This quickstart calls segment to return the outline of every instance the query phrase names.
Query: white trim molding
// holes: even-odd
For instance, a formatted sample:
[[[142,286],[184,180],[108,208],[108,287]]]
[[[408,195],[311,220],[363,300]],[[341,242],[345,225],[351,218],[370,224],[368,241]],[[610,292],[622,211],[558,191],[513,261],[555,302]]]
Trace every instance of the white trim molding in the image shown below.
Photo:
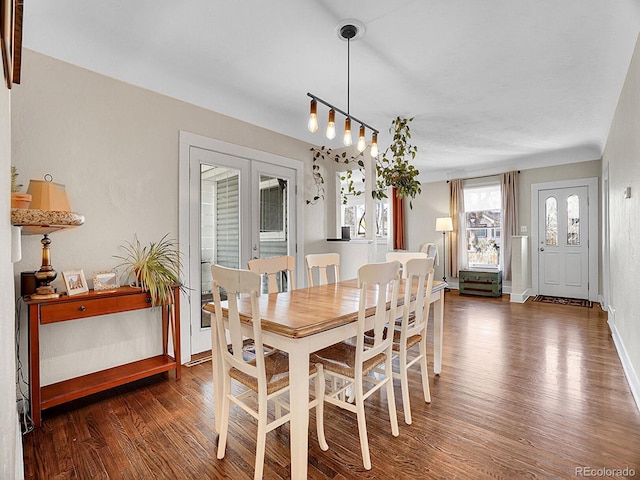
[[[624,372],[637,407],[640,411],[640,380],[634,369],[631,361],[628,355],[621,337],[618,332],[610,312],[610,318],[608,322],[612,337],[622,364]]]

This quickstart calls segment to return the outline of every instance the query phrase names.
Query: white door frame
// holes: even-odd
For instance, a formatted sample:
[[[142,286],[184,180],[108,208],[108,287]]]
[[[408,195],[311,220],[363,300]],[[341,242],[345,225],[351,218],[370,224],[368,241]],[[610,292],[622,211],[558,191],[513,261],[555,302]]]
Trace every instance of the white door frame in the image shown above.
[[[190,149],[194,147],[217,151],[225,154],[291,168],[296,171],[296,184],[303,186],[303,162],[274,154],[230,143],[188,132],[179,131],[179,147],[178,234],[179,248],[182,255],[183,269],[182,279],[188,292],[182,295],[180,308],[181,324],[180,332],[181,336],[181,364],[189,361],[191,357],[191,293],[195,291],[191,289],[191,285],[195,283],[200,276],[201,271],[191,272],[191,259],[192,231],[190,227],[191,205],[200,203],[200,193],[190,188]],[[304,208],[297,208],[296,236],[297,240],[296,269],[296,281],[300,286],[304,280]],[[200,250],[193,253],[200,258]],[[193,196],[198,198],[193,204]],[[197,243],[199,246],[200,240],[198,235]],[[197,296],[199,302],[199,290]]]
[[[598,186],[599,180],[597,176],[589,178],[532,184],[531,189],[531,258],[532,286],[533,294],[538,295],[539,267],[539,235],[544,234],[539,232],[538,225],[539,218],[538,197],[541,190],[566,188],[584,186],[588,187],[589,227],[589,280],[588,297],[590,301],[598,302],[599,286],[598,260],[599,244],[598,230],[599,226],[598,220],[599,216]]]

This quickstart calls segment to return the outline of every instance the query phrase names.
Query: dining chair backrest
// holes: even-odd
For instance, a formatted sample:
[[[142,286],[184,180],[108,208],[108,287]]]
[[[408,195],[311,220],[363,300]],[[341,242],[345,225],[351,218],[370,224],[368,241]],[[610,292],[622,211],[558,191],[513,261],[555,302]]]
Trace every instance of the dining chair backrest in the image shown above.
[[[419,252],[420,251],[421,252],[427,253],[428,257],[436,259],[435,261],[435,265],[437,265],[438,251],[438,246],[434,243],[426,243],[422,245],[421,244]]]
[[[434,262],[434,258],[416,258],[408,261],[404,268],[406,275],[406,280],[401,328],[401,344],[407,338],[416,335],[422,334],[426,327],[428,321],[434,272],[433,266]]]
[[[233,367],[252,377],[256,378],[260,387],[266,389],[266,379],[264,359],[264,351],[258,301],[260,295],[261,279],[259,274],[246,270],[233,269],[217,265],[212,265],[213,289],[218,345],[211,348],[219,348],[222,353],[223,360],[229,367]],[[255,346],[255,363],[249,363],[242,353],[247,338],[243,333],[238,307],[238,299],[239,295],[251,297],[251,317],[253,328],[253,342]],[[221,288],[226,292],[228,304],[228,315],[223,317],[222,310]],[[231,351],[229,350],[226,339],[230,338]],[[227,326],[225,326],[225,317],[227,321]],[[227,338],[226,330],[229,334]]]
[[[401,263],[395,260],[390,262],[365,264],[358,269],[358,283],[360,294],[356,343],[356,350],[355,365],[360,366],[367,360],[385,352],[393,340],[393,335],[385,335],[385,329],[389,319],[395,319],[396,315]],[[372,328],[366,329],[365,324],[367,317],[374,317],[374,323]],[[371,295],[374,295],[375,305],[374,313],[369,309],[370,305]],[[387,303],[390,299],[390,309],[387,311]],[[369,340],[365,343],[365,330]],[[372,338],[368,334],[373,333]]]
[[[295,289],[294,273],[295,267],[295,258],[291,256],[280,256],[265,258],[253,259],[248,262],[248,266],[249,270],[260,275],[266,275],[267,279],[267,286],[268,293],[277,293],[281,290],[278,284],[278,277],[280,277],[280,284],[284,284],[285,274],[289,291]]]
[[[340,255],[337,253],[326,253],[324,254],[312,254],[306,255],[305,259],[308,277],[309,286],[314,286],[315,284],[313,274],[314,267],[318,272],[318,285],[324,285],[329,283],[328,278],[327,271],[332,270],[335,283],[340,282],[339,277]]]
[[[386,258],[387,262],[392,261],[399,261],[402,265],[402,278],[406,278],[406,272],[405,266],[409,260],[418,258],[424,259],[428,258],[427,253],[423,252],[394,251],[386,253]]]

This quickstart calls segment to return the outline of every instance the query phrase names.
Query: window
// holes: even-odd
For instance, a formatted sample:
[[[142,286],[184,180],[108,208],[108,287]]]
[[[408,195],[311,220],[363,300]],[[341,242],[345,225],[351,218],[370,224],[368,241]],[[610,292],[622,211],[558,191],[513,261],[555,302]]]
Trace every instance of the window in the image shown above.
[[[350,226],[350,238],[364,238],[366,234],[365,207],[364,179],[362,173],[358,170],[353,170],[350,175],[346,172],[340,172],[337,174],[339,183],[338,199],[340,206],[340,226]],[[387,237],[389,225],[389,203],[387,198],[380,201],[375,201],[376,213],[375,211],[376,233],[376,237]],[[356,193],[348,193],[350,183],[354,186],[350,191]]]
[[[500,262],[502,202],[500,184],[498,182],[490,184],[464,186],[465,223],[467,260],[470,267],[498,267]]]
[[[557,201],[555,197],[548,197],[545,202],[545,241],[546,245],[557,245],[558,222],[557,215]]]
[[[287,202],[287,181],[284,179],[261,175],[260,178],[260,242],[275,241],[286,242]],[[286,247],[284,255],[286,255]]]

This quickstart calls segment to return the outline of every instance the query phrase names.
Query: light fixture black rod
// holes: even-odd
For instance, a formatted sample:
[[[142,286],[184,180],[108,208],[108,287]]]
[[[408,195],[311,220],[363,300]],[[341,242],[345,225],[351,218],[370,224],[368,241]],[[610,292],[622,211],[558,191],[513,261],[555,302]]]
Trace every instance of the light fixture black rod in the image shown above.
[[[340,113],[346,117],[351,118],[355,122],[367,128],[376,134],[380,131],[376,129],[339,108],[310,93],[307,93],[307,95],[318,102],[323,104],[328,107]]]
[[[347,113],[349,116],[350,112],[350,38],[347,38],[348,47],[347,52]]]

